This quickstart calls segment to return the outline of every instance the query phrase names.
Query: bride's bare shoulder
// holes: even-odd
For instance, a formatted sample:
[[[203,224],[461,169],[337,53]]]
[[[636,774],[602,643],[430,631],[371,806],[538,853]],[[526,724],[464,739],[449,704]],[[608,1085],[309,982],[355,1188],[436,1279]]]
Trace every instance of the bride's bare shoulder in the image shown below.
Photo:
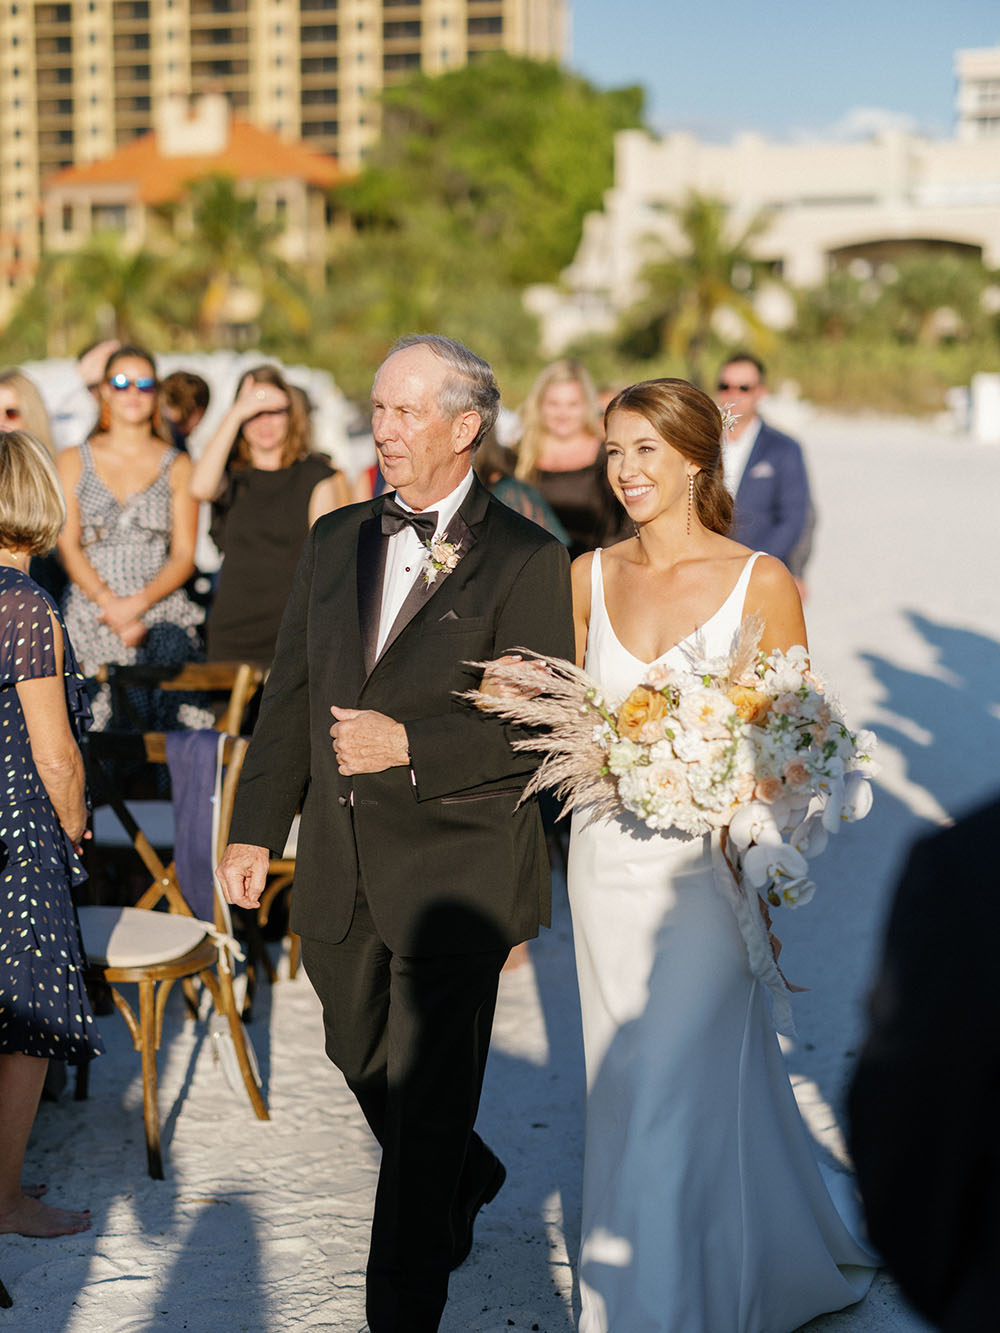
[[[789,591],[796,591],[796,586],[793,578],[785,565],[777,558],[762,552],[754,564],[751,576],[751,589],[762,594],[787,595]]]
[[[574,588],[585,583],[589,586],[594,557],[594,552],[587,552],[575,558],[571,564],[571,577]]]

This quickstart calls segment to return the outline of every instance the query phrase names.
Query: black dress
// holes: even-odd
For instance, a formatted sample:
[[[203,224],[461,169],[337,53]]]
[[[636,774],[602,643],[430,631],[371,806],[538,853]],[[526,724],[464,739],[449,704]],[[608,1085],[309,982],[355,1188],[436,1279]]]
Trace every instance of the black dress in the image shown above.
[[[534,484],[557,516],[568,534],[570,555],[573,559],[600,546],[609,546],[622,539],[627,522],[625,513],[615,497],[606,476],[606,461],[603,445],[595,462],[583,468],[560,471],[538,469]]]
[[[56,675],[52,615],[63,632],[66,702],[78,739],[90,721],[90,709],[81,674],[61,618],[50,598],[25,573],[0,565],[0,768],[3,784],[0,794],[0,1052],[57,1058],[72,1064],[85,1062],[104,1049],[82,981],[83,951],[70,892],[87,877],[59,822],[34,763],[16,685],[25,680]]]
[[[250,468],[232,469],[222,496],[213,504],[211,536],[224,557],[215,598],[206,624],[208,661],[245,661],[269,668],[279,627],[303,543],[309,528],[308,513],[310,497],[317,484],[335,474],[327,458],[313,453],[293,462],[289,467],[271,471]]]

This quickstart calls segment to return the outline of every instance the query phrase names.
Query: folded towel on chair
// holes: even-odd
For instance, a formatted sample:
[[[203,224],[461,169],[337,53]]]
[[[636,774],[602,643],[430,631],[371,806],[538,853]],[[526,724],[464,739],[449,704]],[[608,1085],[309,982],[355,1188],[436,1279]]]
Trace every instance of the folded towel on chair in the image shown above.
[[[213,798],[215,793],[220,733],[209,729],[166,732],[166,758],[170,774],[175,827],[174,860],[178,882],[185,899],[196,917],[211,922],[214,918]]]

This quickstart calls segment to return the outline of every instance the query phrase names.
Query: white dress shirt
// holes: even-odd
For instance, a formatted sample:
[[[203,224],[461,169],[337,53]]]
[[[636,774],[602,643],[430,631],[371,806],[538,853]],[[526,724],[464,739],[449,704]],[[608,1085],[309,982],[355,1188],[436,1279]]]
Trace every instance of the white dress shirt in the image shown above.
[[[422,576],[428,553],[417,532],[411,526],[405,526],[388,538],[389,547],[385,566],[376,654],[381,654],[390,630],[417,578]],[[454,490],[430,508],[438,514],[434,538],[441,537],[462,504],[473,484],[473,473],[471,468]],[[401,508],[414,512],[396,492],[395,499]]]
[[[723,480],[731,495],[735,497],[748,461],[762,424],[760,417],[756,415],[739,437],[734,439],[730,434],[725,440],[722,451]]]

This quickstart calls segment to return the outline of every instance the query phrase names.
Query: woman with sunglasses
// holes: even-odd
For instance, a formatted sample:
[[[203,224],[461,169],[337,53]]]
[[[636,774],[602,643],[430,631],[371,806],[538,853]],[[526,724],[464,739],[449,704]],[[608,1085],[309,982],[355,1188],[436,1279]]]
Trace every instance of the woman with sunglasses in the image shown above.
[[[14,366],[0,370],[0,430],[23,430],[44,445],[51,457],[55,454],[49,417],[40,392],[32,380],[22,371]]]
[[[58,547],[71,582],[64,604],[65,619],[85,673],[92,674],[101,664],[174,664],[201,657],[198,626],[203,614],[184,592],[184,585],[193,572],[198,509],[188,492],[190,460],[167,443],[157,407],[157,376],[151,355],[139,346],[119,347],[108,359],[100,389],[100,416],[96,430],[82,446],[61,451],[57,464],[67,500],[67,520]],[[211,717],[181,694],[143,694],[134,700],[146,725],[157,729],[211,725]],[[106,692],[94,699],[95,727],[106,727],[111,713]]]
[[[246,661],[269,668],[282,615],[304,540],[316,518],[351,501],[350,491],[344,475],[334,470],[325,456],[312,452],[308,398],[287,381],[277,367],[265,364],[248,370],[240,380],[234,401],[191,472],[191,491],[196,500],[212,502],[211,536],[224,557],[215,598],[206,624],[209,661]]]
[[[43,445],[50,456],[55,457],[55,451],[49,415],[38,387],[28,375],[18,368],[10,367],[0,371],[0,430],[13,431],[26,431]],[[66,585],[66,575],[55,552],[32,556],[30,567],[31,578],[59,602],[62,598]]]

